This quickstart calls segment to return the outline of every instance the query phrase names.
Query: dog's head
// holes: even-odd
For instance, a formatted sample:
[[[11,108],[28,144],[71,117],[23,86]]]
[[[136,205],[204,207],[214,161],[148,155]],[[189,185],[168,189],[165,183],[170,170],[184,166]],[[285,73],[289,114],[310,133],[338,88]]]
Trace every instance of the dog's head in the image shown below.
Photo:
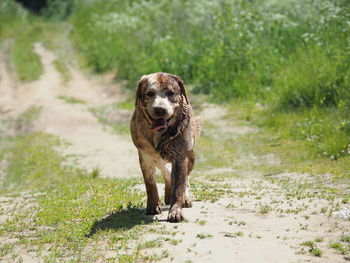
[[[136,95],[136,107],[142,107],[146,114],[151,124],[151,130],[158,132],[164,132],[168,127],[171,122],[172,118],[174,118],[178,111],[182,108],[183,104],[189,104],[183,81],[179,77],[167,73],[160,72],[142,76],[138,83],[138,87]]]

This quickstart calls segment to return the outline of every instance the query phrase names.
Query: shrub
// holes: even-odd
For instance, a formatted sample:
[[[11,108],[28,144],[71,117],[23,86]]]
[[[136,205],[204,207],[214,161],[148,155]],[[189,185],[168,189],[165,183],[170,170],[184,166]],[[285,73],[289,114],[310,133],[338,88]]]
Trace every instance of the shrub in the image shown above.
[[[63,20],[67,18],[70,14],[72,10],[73,4],[73,0],[47,0],[47,5],[45,8],[43,13],[45,17],[46,17],[52,20]]]
[[[132,86],[141,75],[156,71],[168,71],[183,77],[187,83],[191,83],[194,92],[210,93],[220,100],[229,100],[235,97],[259,99],[277,97],[281,106],[295,107],[324,104],[333,105],[338,103],[339,91],[348,81],[344,79],[348,71],[349,52],[345,52],[347,44],[349,9],[345,1],[305,1],[301,3],[293,1],[272,2],[267,0],[258,2],[235,0],[212,1],[208,0],[170,1],[163,0],[155,1],[125,1],[105,0],[103,1],[77,1],[73,17],[74,31],[74,38],[79,48],[87,58],[87,62],[97,71],[116,70],[121,78],[128,79]],[[291,84],[285,84],[299,74]],[[332,78],[324,82],[330,72]],[[303,65],[303,73],[297,70]],[[281,85],[283,92],[278,92]],[[284,74],[288,75],[283,79]]]

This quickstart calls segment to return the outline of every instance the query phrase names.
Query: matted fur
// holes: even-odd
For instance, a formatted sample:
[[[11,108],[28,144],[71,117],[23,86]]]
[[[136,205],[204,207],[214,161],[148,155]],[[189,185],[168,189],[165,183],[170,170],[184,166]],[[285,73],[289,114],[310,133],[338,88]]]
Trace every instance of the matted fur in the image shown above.
[[[146,186],[147,196],[147,214],[157,214],[161,213],[161,204],[155,179],[155,168],[158,168],[162,173],[165,183],[165,203],[170,204],[170,208],[168,216],[168,221],[173,222],[178,222],[184,219],[182,207],[191,207],[192,203],[189,197],[188,190],[189,186],[188,177],[193,168],[195,159],[194,152],[194,145],[196,137],[200,134],[201,121],[194,118],[193,111],[188,99],[183,81],[178,77],[168,73],[159,72],[148,75],[142,76],[138,83],[135,102],[135,110],[132,117],[130,126],[132,139],[138,150],[140,165]],[[154,129],[154,124],[160,118],[164,124],[164,128],[157,130]],[[157,109],[161,109],[163,119],[158,117]]]

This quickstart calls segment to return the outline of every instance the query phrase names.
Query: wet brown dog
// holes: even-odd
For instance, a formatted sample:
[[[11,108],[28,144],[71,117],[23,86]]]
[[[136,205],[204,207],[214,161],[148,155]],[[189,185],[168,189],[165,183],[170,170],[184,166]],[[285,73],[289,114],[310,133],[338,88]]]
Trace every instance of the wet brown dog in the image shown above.
[[[192,171],[195,159],[194,152],[194,146],[195,138],[200,134],[200,120],[194,118],[193,111],[188,99],[183,82],[179,77],[167,73],[159,72],[144,76],[139,80],[136,95],[135,109],[130,126],[132,139],[138,150],[140,165],[143,175],[147,193],[147,214],[161,214],[161,204],[155,179],[155,168],[160,169],[165,181],[165,203],[170,204],[170,208],[168,216],[168,221],[173,222],[178,222],[184,219],[182,207],[192,207],[192,202],[189,197],[188,191],[189,187],[188,180],[188,175]]]

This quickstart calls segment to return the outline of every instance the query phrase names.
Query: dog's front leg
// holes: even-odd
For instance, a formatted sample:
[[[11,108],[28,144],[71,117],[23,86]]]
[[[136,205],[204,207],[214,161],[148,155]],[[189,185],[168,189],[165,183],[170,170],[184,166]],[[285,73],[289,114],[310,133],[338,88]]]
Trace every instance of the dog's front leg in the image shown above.
[[[172,193],[171,204],[167,220],[170,222],[179,222],[183,220],[184,216],[182,208],[184,201],[184,197],[186,189],[186,182],[188,174],[188,158],[186,157],[173,161],[173,166],[171,174],[172,186],[173,186]]]
[[[144,179],[147,195],[147,205],[146,214],[150,215],[159,214],[162,212],[161,208],[161,204],[155,179],[155,168],[153,164],[152,157],[145,153],[141,151],[139,151],[139,159],[140,165]]]

